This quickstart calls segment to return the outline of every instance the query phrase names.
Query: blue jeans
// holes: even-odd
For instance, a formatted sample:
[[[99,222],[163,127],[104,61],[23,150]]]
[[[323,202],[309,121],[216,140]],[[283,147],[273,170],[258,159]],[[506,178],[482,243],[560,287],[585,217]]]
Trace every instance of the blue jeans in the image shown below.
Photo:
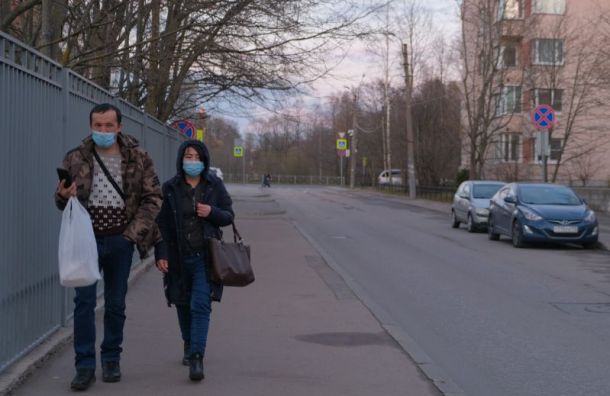
[[[134,244],[121,235],[96,236],[99,263],[104,279],[104,297],[105,301],[104,324],[104,337],[101,347],[101,361],[119,361],[122,350],[123,330],[125,319],[125,300],[134,248]],[[76,368],[95,368],[96,364],[95,353],[95,341],[96,337],[95,314],[97,283],[85,287],[75,288],[76,293],[74,299],[74,336],[75,364]]]
[[[190,354],[199,353],[204,355],[205,351],[209,326],[211,310],[211,292],[207,274],[207,267],[202,256],[189,256],[184,258],[183,263],[183,268],[191,286],[191,301],[190,305],[176,305],[182,338],[186,343],[190,342]]]

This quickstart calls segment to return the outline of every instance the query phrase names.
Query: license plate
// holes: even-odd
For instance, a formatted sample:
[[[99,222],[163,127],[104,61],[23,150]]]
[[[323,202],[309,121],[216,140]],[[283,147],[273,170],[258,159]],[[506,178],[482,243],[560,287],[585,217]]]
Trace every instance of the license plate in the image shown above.
[[[554,233],[566,233],[564,234],[573,233],[577,233],[578,231],[578,227],[576,226],[554,226],[553,229]]]

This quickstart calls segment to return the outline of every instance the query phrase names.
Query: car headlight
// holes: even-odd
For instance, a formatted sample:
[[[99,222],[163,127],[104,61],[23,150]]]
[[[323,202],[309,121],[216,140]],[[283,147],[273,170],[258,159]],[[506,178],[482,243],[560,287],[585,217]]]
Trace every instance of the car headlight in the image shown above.
[[[521,211],[526,219],[530,221],[538,221],[543,219],[542,217],[530,210],[525,208],[520,208]]]
[[[477,208],[475,211],[477,215],[482,216],[488,216],[489,212],[489,210],[485,208]]]
[[[589,210],[586,215],[585,217],[585,221],[590,222],[595,222],[596,218],[595,212],[593,210]]]

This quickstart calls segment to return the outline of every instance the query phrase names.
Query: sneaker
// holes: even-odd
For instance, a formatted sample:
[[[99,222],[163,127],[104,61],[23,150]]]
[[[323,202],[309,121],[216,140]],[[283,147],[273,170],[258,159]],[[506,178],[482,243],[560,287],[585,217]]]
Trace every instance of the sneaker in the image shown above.
[[[184,352],[182,361],[182,365],[187,366],[191,365],[190,364],[190,342],[186,342],[185,340],[184,345]]]
[[[119,361],[106,361],[102,363],[102,380],[105,382],[119,382],[121,378],[121,374]]]
[[[76,374],[71,383],[71,389],[79,391],[83,391],[89,388],[96,380],[95,375],[95,369],[82,368],[77,370]]]
[[[203,365],[203,356],[199,353],[195,353],[190,356],[189,374],[189,378],[193,381],[200,381],[204,378]]]

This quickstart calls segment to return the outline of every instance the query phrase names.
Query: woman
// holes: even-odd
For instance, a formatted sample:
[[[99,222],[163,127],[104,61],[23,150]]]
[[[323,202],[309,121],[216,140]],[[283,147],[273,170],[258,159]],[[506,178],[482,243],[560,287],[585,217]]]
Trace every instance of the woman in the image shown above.
[[[164,286],[168,305],[176,305],[184,346],[183,364],[189,365],[189,378],[195,382],[204,379],[203,362],[208,332],[212,300],[220,301],[223,286],[210,281],[210,262],[207,239],[221,237],[220,227],[230,225],[233,219],[232,201],[222,181],[211,172],[208,172],[210,161],[208,150],[201,141],[190,140],[183,143],[178,150],[177,163],[177,175],[164,183],[162,188],[164,200],[157,221],[163,239],[155,246],[155,256],[158,269],[164,273]]]

